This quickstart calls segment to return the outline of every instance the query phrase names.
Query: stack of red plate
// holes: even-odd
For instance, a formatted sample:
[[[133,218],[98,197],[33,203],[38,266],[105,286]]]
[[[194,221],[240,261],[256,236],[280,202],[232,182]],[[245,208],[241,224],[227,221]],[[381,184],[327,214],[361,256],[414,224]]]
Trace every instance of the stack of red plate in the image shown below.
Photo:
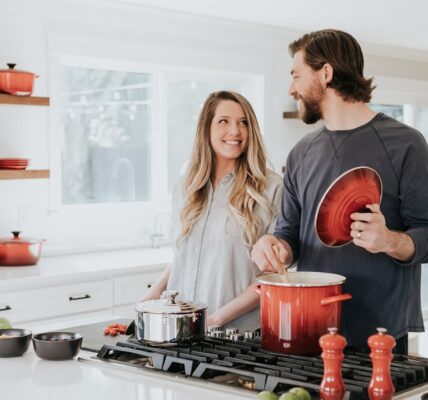
[[[27,168],[29,161],[29,159],[17,158],[0,158],[0,169],[11,169],[22,170]]]

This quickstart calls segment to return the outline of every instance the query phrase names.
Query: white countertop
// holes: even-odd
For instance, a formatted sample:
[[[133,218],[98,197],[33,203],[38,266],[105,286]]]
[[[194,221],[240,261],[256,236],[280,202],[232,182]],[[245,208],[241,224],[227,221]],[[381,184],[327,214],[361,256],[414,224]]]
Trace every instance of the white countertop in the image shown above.
[[[65,361],[47,361],[38,358],[33,349],[31,344],[29,349],[22,357],[8,358],[0,358],[0,392],[2,397],[14,400],[45,400],[49,399],[62,400],[74,400],[78,399],[103,400],[117,399],[136,400],[189,400],[193,399],[214,400],[218,399],[227,400],[241,400],[256,399],[256,394],[251,392],[233,393],[233,389],[216,384],[203,381],[195,384],[189,384],[186,380],[170,375],[161,374],[157,376],[155,372],[136,369],[121,370],[107,366],[100,366],[78,361],[77,359]],[[86,320],[73,320],[61,327],[73,326],[89,322]],[[53,325],[33,327],[33,332],[37,332],[41,329],[48,330],[59,328]],[[78,355],[91,355],[96,354],[82,351]],[[113,320],[115,316],[105,316],[106,320]]]
[[[173,247],[162,247],[160,248],[139,248],[97,252],[41,258],[38,264],[34,266],[4,267],[0,267],[0,290],[10,290],[15,286],[20,287],[29,286],[33,287],[39,284],[65,277],[76,278],[80,277],[89,278],[94,275],[101,279],[103,276],[110,276],[116,273],[127,273],[138,272],[141,268],[166,264],[172,262],[173,256]]]

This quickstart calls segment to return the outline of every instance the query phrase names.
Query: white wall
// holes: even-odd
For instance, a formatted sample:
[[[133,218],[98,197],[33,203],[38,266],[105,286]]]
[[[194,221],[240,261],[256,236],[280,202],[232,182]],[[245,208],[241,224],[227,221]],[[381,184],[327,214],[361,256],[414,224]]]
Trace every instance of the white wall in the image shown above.
[[[60,192],[59,186],[60,138],[56,130],[58,113],[57,66],[60,55],[75,55],[139,63],[149,63],[257,74],[265,78],[264,102],[251,98],[264,124],[264,132],[270,158],[278,172],[283,164],[290,148],[307,132],[313,130],[299,120],[282,120],[282,112],[292,109],[294,105],[288,95],[290,60],[287,50],[287,44],[301,34],[259,25],[207,18],[126,5],[116,6],[112,2],[97,0],[78,1],[50,0],[0,0],[0,65],[14,61],[20,68],[39,73],[34,95],[51,96],[51,108],[0,106],[0,157],[21,156],[30,157],[33,168],[51,168],[52,180],[0,181],[0,235],[4,236],[19,225],[28,236],[48,238],[48,252],[101,247],[122,247],[148,244],[148,236],[153,229],[154,215],[162,209],[168,208],[168,204],[147,206],[122,204],[111,209],[105,206],[89,206],[83,212],[72,207],[60,207],[54,200]],[[400,53],[395,49],[379,48],[375,46],[368,46],[367,65],[370,74],[406,78],[414,77],[428,82],[428,56],[418,54],[419,61],[399,60]]]

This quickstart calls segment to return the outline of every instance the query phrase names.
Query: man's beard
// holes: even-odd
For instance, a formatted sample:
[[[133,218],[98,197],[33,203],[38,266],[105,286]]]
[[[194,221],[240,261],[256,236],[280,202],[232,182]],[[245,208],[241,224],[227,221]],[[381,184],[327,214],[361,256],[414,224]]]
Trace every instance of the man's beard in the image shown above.
[[[307,124],[314,124],[324,117],[323,116],[321,106],[321,102],[323,95],[323,90],[320,85],[313,90],[304,98],[298,94],[296,100],[301,100],[303,106],[300,110],[300,115],[303,121]]]

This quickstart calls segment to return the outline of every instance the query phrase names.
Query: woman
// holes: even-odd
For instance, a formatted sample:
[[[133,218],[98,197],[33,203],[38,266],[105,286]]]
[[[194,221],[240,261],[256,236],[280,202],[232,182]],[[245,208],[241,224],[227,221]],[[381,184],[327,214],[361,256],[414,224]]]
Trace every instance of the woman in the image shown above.
[[[144,300],[158,298],[165,288],[178,291],[180,297],[189,301],[199,301],[208,305],[208,325],[231,326],[246,330],[256,329],[259,325],[258,296],[254,290],[254,280],[260,273],[256,265],[250,260],[249,251],[260,236],[273,231],[282,196],[282,179],[267,168],[265,150],[255,114],[249,102],[242,96],[233,92],[221,91],[210,94],[205,102],[200,115],[190,163],[185,176],[176,183],[173,194],[173,223],[176,231],[177,245],[173,263],[152,287]]]

